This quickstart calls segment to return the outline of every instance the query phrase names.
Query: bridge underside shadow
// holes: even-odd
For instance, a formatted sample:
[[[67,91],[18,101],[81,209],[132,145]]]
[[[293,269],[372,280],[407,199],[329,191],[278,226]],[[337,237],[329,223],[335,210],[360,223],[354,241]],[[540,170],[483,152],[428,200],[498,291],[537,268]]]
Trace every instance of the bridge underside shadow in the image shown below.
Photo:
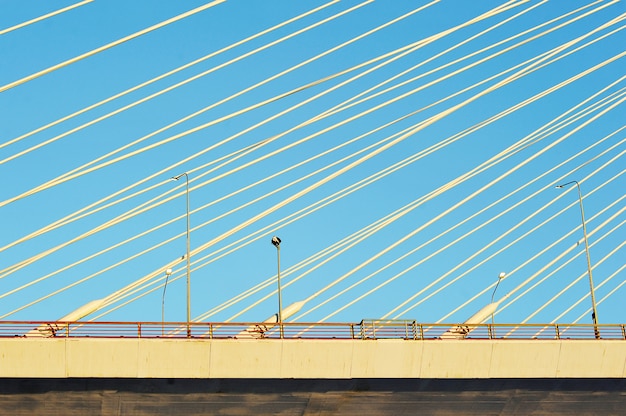
[[[67,415],[149,415],[258,414],[355,414],[362,415],[397,414],[460,414],[469,415],[504,414],[544,414],[548,415],[622,414],[626,406],[626,379],[323,379],[142,379],[84,378],[52,379],[34,378],[0,378],[0,415],[62,414]]]

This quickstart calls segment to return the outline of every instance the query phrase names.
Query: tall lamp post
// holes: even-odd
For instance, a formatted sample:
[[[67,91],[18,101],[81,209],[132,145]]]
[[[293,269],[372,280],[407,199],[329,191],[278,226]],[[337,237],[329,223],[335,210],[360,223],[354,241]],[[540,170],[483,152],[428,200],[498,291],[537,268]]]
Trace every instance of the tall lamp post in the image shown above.
[[[586,223],[584,214],[583,201],[580,185],[577,181],[571,181],[561,185],[558,185],[555,187],[561,189],[568,185],[572,184],[576,184],[578,190],[579,202],[581,214],[583,232],[586,255],[589,280],[590,287],[590,291],[592,306],[592,321],[594,326],[594,330],[596,339],[600,339],[600,335],[598,327],[597,318],[597,314],[593,280],[592,276],[592,272],[586,228]]]
[[[282,318],[282,302],[281,291],[280,268],[280,247],[281,239],[276,236],[272,236],[271,243],[276,247],[277,251],[277,264],[278,269],[277,273],[278,295],[278,314],[277,321],[279,325],[280,331],[281,340],[284,336],[284,332]]]
[[[185,176],[186,180],[186,218],[187,222],[186,229],[186,267],[187,305],[187,317],[186,321],[187,327],[187,337],[190,338],[191,336],[191,328],[190,324],[191,320],[190,305],[190,214],[189,191],[189,178],[187,172],[183,173],[172,178],[172,179],[178,181],[181,177]]]

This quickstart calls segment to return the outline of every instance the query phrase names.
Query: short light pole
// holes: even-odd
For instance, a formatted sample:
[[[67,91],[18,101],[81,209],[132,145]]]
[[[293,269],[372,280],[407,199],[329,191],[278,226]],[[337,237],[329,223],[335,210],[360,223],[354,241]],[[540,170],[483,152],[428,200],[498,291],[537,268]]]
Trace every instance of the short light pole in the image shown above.
[[[186,229],[186,269],[187,277],[186,275],[187,297],[187,318],[186,322],[187,326],[187,337],[190,338],[191,336],[191,330],[190,293],[190,213],[189,190],[189,178],[187,172],[185,172],[172,178],[174,180],[178,180],[184,175],[186,179],[186,218],[187,222]]]
[[[166,275],[162,297],[162,335],[164,335],[164,321],[165,323],[164,314],[164,309],[166,291],[168,280],[171,275],[174,271],[170,268],[168,268],[165,273]]]
[[[592,275],[592,271],[586,227],[586,223],[584,213],[582,192],[581,191],[580,184],[576,181],[571,181],[564,184],[555,186],[559,189],[571,184],[576,184],[578,192],[583,232],[586,256],[590,288],[590,293],[592,305],[592,320],[594,327],[595,338],[600,340],[600,335],[598,327],[596,305],[593,280]]]
[[[505,271],[498,274],[498,280],[491,297],[491,303],[493,303],[495,294],[500,282],[506,275]],[[492,320],[492,324],[494,324],[494,319],[495,309],[491,316]]]
[[[477,312],[463,322],[462,324],[453,326],[440,336],[441,339],[462,339],[466,338],[468,334],[489,319],[491,315],[493,325],[493,318],[496,310],[499,306],[508,296],[506,296],[496,302],[492,301],[494,300],[495,293],[500,282],[506,275],[506,273],[501,272],[498,277],[498,281],[492,294],[491,301],[488,305],[486,305]],[[487,325],[490,337],[494,336],[491,330],[491,326]]]
[[[272,236],[271,243],[276,247],[277,251],[277,264],[278,272],[277,270],[278,298],[278,312],[277,321],[279,325],[280,330],[280,334],[281,340],[284,336],[284,331],[282,319],[282,305],[280,271],[280,247],[281,239],[276,236]]]

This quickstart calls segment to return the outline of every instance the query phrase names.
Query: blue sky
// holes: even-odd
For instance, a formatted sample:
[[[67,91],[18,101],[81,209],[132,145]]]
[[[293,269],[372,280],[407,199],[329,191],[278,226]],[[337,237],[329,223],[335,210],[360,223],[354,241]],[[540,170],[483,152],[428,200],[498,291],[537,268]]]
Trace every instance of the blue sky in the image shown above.
[[[174,265],[166,299],[166,320],[185,320],[185,184],[168,179],[188,171],[191,189],[192,317],[204,320],[261,321],[276,312],[275,279],[278,258],[269,238],[280,236],[283,306],[307,299],[300,321],[356,321],[378,317],[460,322],[489,302],[499,272],[509,272],[496,293],[516,300],[496,315],[499,322],[590,322],[589,286],[576,188],[554,189],[555,184],[578,180],[582,187],[600,323],[623,323],[624,241],[624,103],[623,21],[600,27],[626,12],[623,1],[434,2],[390,1],[360,2],[226,1],[30,80],[26,77],[144,30],[210,2],[94,1],[23,27],[15,26],[76,3],[3,0],[0,4],[0,169],[3,175],[0,291],[2,319],[53,320],[92,300],[107,298],[140,279],[155,283],[124,299],[139,298],[124,306],[114,302],[89,317],[101,320],[160,321],[165,268]],[[414,155],[410,163],[294,221],[285,219]],[[411,209],[336,256],[327,259],[315,256],[410,205]],[[63,121],[54,122],[194,61],[199,62]],[[213,309],[265,281],[270,285],[227,308]],[[459,138],[459,134],[533,97],[533,101]],[[87,215],[40,234],[41,230],[84,209]],[[143,212],[113,226],[102,225],[140,207]],[[506,4],[515,6],[487,18],[467,22]],[[36,190],[70,172],[78,172],[73,178]],[[204,74],[165,93],[158,93],[199,74]],[[312,120],[339,105],[341,111]],[[541,134],[562,120],[564,125]]]

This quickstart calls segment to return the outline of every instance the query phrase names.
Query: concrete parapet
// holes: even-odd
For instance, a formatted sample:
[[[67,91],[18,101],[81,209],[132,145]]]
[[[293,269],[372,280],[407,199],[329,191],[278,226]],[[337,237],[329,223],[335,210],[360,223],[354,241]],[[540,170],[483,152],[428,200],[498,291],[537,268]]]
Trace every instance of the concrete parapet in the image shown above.
[[[338,379],[363,378],[418,378],[435,379],[458,378],[626,378],[626,342],[618,340],[405,340],[391,339],[369,340],[212,339],[160,339],[20,338],[0,339],[0,377],[43,378],[168,378],[201,379],[205,378]]]

